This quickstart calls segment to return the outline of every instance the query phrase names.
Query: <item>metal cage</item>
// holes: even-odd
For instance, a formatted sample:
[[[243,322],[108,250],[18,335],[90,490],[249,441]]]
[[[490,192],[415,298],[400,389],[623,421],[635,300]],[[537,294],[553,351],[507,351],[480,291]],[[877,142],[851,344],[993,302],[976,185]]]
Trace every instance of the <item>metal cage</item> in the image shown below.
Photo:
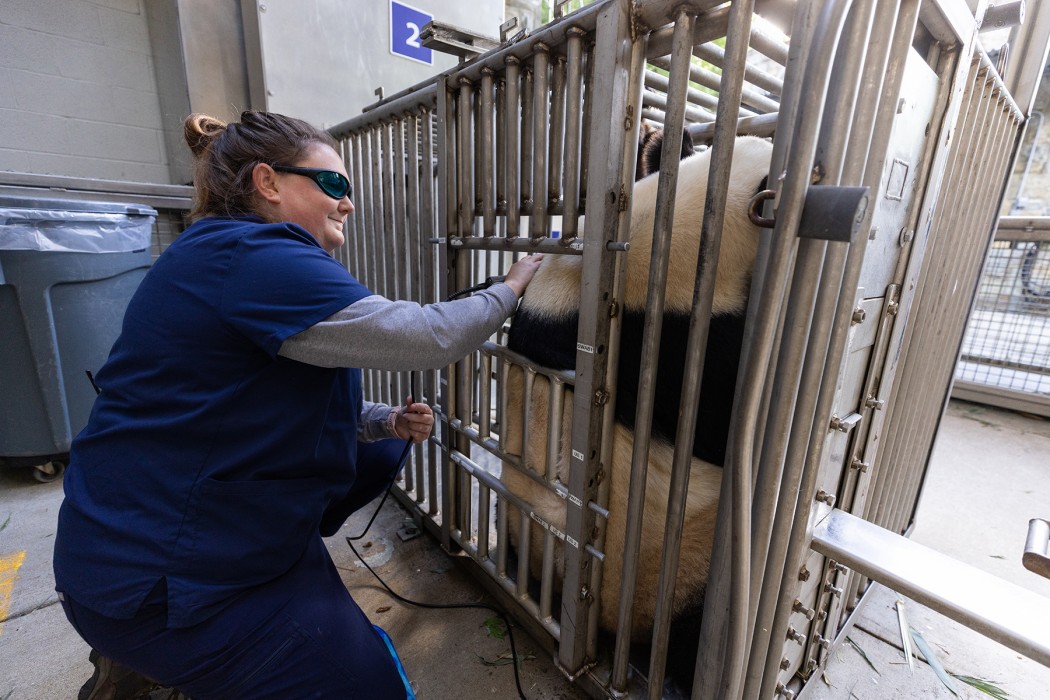
[[[677,166],[682,131],[711,151],[702,239],[682,401],[687,427],[699,388],[721,238],[735,134],[773,137],[768,220],[753,274],[743,355],[725,463],[693,690],[693,698],[791,698],[815,678],[875,579],[1048,664],[1050,603],[1023,595],[1024,615],[995,595],[976,606],[919,557],[898,563],[918,546],[906,541],[975,289],[1025,116],[978,40],[978,22],[962,0],[839,0],[759,3],[791,22],[783,38],[757,17],[754,1],[607,0],[584,7],[387,99],[334,128],[358,196],[342,261],[377,294],[431,303],[503,271],[518,254],[582,256],[576,371],[554,372],[506,349],[504,333],[446,370],[406,376],[367,372],[369,398],[396,403],[410,390],[439,407],[440,427],[430,443],[417,449],[396,494],[447,549],[470,560],[481,581],[554,656],[564,672],[596,696],[661,697],[690,460],[682,432],[673,456],[660,561],[639,561],[655,360],[660,324],[646,324],[642,352],[630,495],[623,521],[622,571],[603,571],[610,504],[605,470],[611,463],[623,297],[640,118],[663,124],[665,140],[654,218],[647,317],[662,314]],[[630,600],[639,567],[661,572],[651,639],[632,638]],[[621,587],[619,624],[613,635],[599,631],[597,592],[612,573]],[[499,476],[513,468],[561,504],[558,519],[549,518]],[[509,448],[508,434],[545,425],[549,454],[530,458]],[[1014,72],[1045,55],[1048,17],[1037,14]],[[565,457],[565,471],[531,468]],[[542,394],[543,415],[532,414],[533,398]]]

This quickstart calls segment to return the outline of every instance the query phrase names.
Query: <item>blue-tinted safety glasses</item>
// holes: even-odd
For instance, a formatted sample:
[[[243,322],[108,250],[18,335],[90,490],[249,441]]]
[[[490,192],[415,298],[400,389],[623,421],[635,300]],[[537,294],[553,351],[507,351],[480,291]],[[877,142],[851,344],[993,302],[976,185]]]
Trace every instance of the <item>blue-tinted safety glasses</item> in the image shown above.
[[[308,177],[314,181],[325,194],[335,199],[341,199],[350,195],[352,191],[351,185],[347,178],[339,172],[328,170],[313,168],[279,165],[275,164],[271,166],[275,171],[292,173]]]

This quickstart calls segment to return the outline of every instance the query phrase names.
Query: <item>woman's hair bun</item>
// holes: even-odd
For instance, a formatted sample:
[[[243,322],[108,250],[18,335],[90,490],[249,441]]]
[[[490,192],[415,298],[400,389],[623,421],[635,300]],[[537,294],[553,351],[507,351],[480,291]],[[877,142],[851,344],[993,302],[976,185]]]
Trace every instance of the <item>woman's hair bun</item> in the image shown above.
[[[226,122],[201,113],[195,113],[188,116],[184,123],[184,137],[190,149],[195,157],[200,157],[207,149],[213,140],[224,132],[227,126]]]

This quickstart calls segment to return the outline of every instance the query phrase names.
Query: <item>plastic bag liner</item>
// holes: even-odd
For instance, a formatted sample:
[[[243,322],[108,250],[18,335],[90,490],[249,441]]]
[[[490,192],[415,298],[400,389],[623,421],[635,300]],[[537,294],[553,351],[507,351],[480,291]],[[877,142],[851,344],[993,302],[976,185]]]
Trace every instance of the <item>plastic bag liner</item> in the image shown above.
[[[0,197],[0,250],[30,250],[52,252],[109,253],[138,251],[149,247],[157,211],[147,206],[67,200],[40,200]]]

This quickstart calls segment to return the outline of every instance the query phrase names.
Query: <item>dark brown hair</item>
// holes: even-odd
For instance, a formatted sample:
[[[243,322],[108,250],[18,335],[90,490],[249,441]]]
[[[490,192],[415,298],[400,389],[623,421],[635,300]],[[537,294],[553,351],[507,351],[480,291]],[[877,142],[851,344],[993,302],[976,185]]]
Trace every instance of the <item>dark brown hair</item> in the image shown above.
[[[336,142],[330,135],[302,120],[274,113],[250,110],[241,113],[241,121],[229,124],[201,113],[190,114],[184,122],[184,137],[194,156],[194,176],[195,198],[189,217],[191,221],[204,216],[238,216],[257,213],[257,204],[251,171],[260,163],[294,165],[314,143],[327,145],[338,151]]]

